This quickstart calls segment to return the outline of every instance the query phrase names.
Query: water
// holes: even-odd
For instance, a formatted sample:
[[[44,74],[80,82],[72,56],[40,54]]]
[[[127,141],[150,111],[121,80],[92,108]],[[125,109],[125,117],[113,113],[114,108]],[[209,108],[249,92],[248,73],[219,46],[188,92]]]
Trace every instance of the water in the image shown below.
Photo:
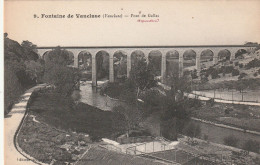
[[[109,98],[106,96],[100,95],[100,89],[95,87],[92,87],[92,85],[90,81],[85,81],[87,82],[81,82],[80,87],[80,93],[81,97],[80,102],[86,103],[87,104],[98,108],[105,111],[111,111],[114,106],[119,105],[119,101],[114,100]],[[104,83],[106,82],[102,81],[98,82],[99,85]]]
[[[245,142],[250,139],[258,141],[260,144],[260,136],[254,134],[246,133],[239,131],[221,127],[215,126],[210,124],[204,123],[198,121],[194,121],[195,123],[199,123],[201,128],[201,133],[202,137],[207,134],[209,141],[221,144],[225,143],[223,141],[223,139],[228,136],[232,135],[238,139],[238,147],[242,147]],[[105,96],[100,95],[99,93],[100,89],[96,88],[92,88],[91,82],[84,82],[86,83],[81,83],[80,88],[80,93],[81,97],[80,101],[82,102],[101,109],[105,111],[111,111],[113,107],[117,105],[122,104],[123,103],[116,100],[113,100]],[[105,82],[103,82],[98,82],[98,84],[101,84]]]

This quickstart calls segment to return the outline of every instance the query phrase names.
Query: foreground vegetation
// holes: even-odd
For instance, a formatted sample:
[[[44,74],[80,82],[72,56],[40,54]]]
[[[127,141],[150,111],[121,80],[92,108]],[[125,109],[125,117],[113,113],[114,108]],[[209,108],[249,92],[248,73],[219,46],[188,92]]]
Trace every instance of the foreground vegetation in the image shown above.
[[[22,93],[27,89],[33,86],[37,83],[41,82],[41,77],[44,70],[43,63],[36,52],[36,45],[28,41],[23,41],[21,45],[17,42],[8,38],[8,34],[6,32],[4,35],[4,92],[4,111],[6,115],[10,111],[12,106],[17,100]]]
[[[34,101],[32,101],[29,107],[29,112],[33,112],[36,116],[37,120],[41,121],[59,129],[70,131],[79,132],[88,134],[94,141],[104,137],[110,138],[114,139],[117,135],[121,133],[125,130],[123,120],[118,120],[119,114],[108,111],[103,111],[97,108],[88,105],[83,103],[75,104],[70,98],[58,95],[51,91],[45,92],[39,93],[35,96]]]

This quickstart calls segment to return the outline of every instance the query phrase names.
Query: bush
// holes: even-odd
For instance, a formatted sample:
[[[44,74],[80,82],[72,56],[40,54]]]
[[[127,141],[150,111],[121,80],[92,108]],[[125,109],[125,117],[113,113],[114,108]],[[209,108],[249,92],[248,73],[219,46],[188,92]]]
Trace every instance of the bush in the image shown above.
[[[227,108],[226,110],[225,108],[225,112],[226,116],[228,113],[229,115],[232,110],[233,112],[233,109],[231,108]]]
[[[195,137],[200,137],[201,131],[200,125],[192,122],[190,122],[184,127],[183,131],[183,135],[184,134],[192,138]]]
[[[170,119],[166,121],[162,121],[161,124],[161,128],[162,136],[170,140],[177,140],[177,127],[176,120],[178,119],[174,118],[171,118],[173,119]]]
[[[218,71],[215,69],[214,69],[211,74],[212,79],[215,79],[221,77],[218,75]]]
[[[258,73],[256,71],[253,75],[254,77],[258,76]]]
[[[215,102],[214,99],[215,98],[212,98],[206,101],[207,106],[208,105],[213,106]]]
[[[193,108],[191,107],[198,108],[202,106],[202,105],[201,101],[199,99],[195,98],[189,98],[187,102],[185,104],[188,106],[186,107]]]
[[[260,67],[260,60],[255,58],[255,59],[251,61],[247,64],[246,64],[245,68],[248,69],[258,67]]]
[[[238,78],[239,79],[241,79],[247,76],[247,74],[245,73],[241,73]]]
[[[243,68],[245,66],[243,64],[239,64],[239,68]]]
[[[239,62],[235,62],[235,66],[238,66],[239,64]]]
[[[238,143],[238,139],[232,135],[225,137],[224,140],[224,144],[229,146],[236,147]]]
[[[259,149],[260,145],[257,141],[249,140],[245,142],[243,146],[243,149],[247,151],[256,152],[254,153],[259,153]]]
[[[233,73],[231,72],[235,69],[234,68],[233,66],[225,66],[223,69],[225,70],[225,73],[229,74],[227,73]]]
[[[239,75],[239,70],[235,69],[233,69],[232,74],[232,76],[236,76]]]

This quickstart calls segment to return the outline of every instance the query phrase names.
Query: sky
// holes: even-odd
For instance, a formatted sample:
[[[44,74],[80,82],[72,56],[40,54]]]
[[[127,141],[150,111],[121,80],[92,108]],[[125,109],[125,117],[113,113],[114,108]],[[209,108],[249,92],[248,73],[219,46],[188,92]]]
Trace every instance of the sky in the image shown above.
[[[39,46],[143,46],[187,45],[238,45],[243,44],[247,41],[256,42],[260,43],[260,1],[256,0],[247,1],[243,0],[235,1],[231,0],[209,1],[206,0],[202,1],[118,1],[114,2],[110,1],[14,1],[5,1],[4,12],[4,32],[8,32],[8,37],[21,43],[24,40],[28,40]],[[41,18],[41,14],[58,14],[65,15],[65,18]],[[75,18],[76,14],[86,15],[90,14],[101,15],[101,18]],[[128,15],[128,17],[120,18],[103,18],[104,14],[115,15]],[[138,15],[146,14],[146,17],[131,17],[131,14]],[[74,18],[67,18],[68,14],[74,15]],[[138,22],[138,20],[145,21],[154,21],[152,22]],[[149,14],[158,17],[148,17]],[[35,13],[39,18],[34,18]]]

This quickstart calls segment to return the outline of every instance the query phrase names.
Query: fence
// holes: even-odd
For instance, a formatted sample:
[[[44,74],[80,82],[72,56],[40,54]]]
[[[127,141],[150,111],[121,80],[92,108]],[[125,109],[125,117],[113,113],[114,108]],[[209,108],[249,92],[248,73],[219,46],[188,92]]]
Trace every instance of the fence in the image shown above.
[[[107,144],[103,145],[100,145],[98,146],[109,150],[111,150],[117,152],[123,153],[123,152],[122,148],[117,147],[113,145]]]
[[[140,143],[153,141],[154,139],[154,137],[150,136],[139,136],[137,137],[129,137],[125,138],[127,137],[120,138],[120,137],[116,139],[117,142],[121,144],[136,143]]]
[[[235,101],[248,102],[252,102],[259,103],[260,101],[260,91],[245,91],[241,92],[237,91],[230,90],[232,91],[226,90],[208,90],[206,91],[194,91],[192,92],[194,95],[206,97],[218,99],[230,101]]]
[[[172,145],[170,145],[166,143],[159,141],[154,141],[150,142],[144,143],[134,146],[128,147],[126,150],[126,152],[127,154],[136,155],[144,153],[151,153],[164,151],[169,150],[175,149],[176,148]]]

